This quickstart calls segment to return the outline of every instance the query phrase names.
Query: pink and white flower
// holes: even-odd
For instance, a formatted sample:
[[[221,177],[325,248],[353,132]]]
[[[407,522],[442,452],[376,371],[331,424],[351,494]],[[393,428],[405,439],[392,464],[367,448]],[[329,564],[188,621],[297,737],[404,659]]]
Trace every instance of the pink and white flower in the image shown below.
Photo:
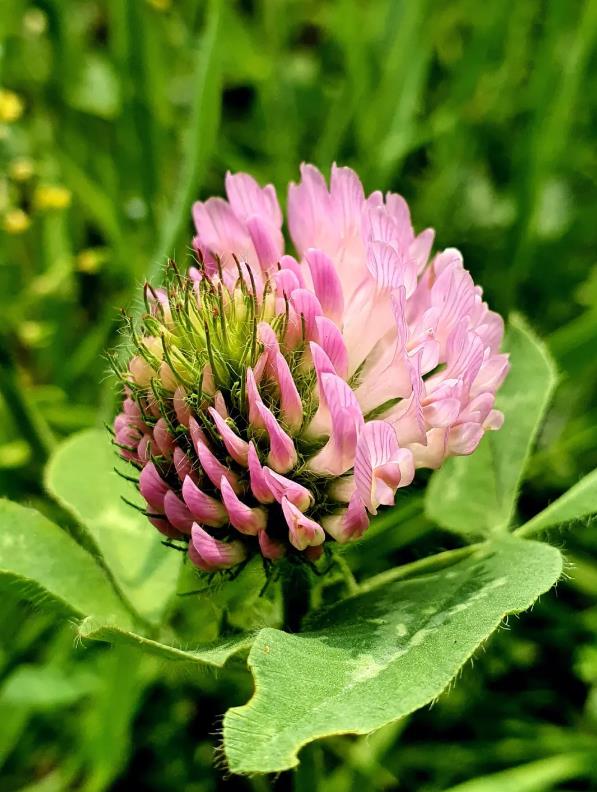
[[[226,174],[227,199],[213,198],[194,204],[196,265],[187,278],[173,277],[165,288],[147,293],[148,311],[135,335],[136,348],[125,375],[125,399],[113,427],[122,456],[141,469],[139,486],[151,521],[166,535],[188,540],[190,561],[205,571],[234,567],[256,551],[273,561],[289,553],[317,558],[326,539],[344,543],[361,537],[379,507],[393,505],[397,490],[411,484],[417,468],[438,468],[448,456],[473,453],[485,431],[499,429],[504,417],[494,408],[495,394],[508,372],[508,356],[499,351],[504,329],[501,317],[488,308],[455,248],[431,255],[434,231],[414,232],[407,203],[398,194],[375,192],[368,196],[352,169],[333,166],[329,188],[322,174],[311,165],[302,165],[300,182],[288,188],[288,225],[296,256],[285,252],[281,212],[273,186],[261,188],[251,176]]]

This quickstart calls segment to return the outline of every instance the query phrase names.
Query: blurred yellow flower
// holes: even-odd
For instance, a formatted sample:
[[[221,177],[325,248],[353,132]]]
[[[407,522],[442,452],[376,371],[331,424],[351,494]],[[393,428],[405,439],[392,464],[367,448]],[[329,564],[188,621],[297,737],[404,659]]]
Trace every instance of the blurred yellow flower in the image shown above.
[[[0,88],[0,122],[7,123],[11,123],[18,120],[21,116],[24,110],[24,103],[20,96],[11,90]]]
[[[4,230],[9,234],[17,235],[26,232],[31,223],[30,217],[21,208],[14,208],[5,213],[2,223]]]
[[[38,36],[46,32],[48,25],[47,15],[40,8],[32,8],[23,15],[23,30],[29,35],[34,36]]]
[[[35,171],[35,163],[30,158],[24,157],[13,159],[9,166],[8,171],[9,175],[14,181],[23,182],[29,180]]]
[[[148,4],[154,8],[159,11],[166,11],[170,9],[172,5],[172,0],[147,0]]]
[[[26,346],[33,347],[43,346],[48,341],[52,334],[52,327],[49,323],[39,322],[32,320],[26,320],[20,323],[18,330],[18,334],[20,339]]]
[[[100,270],[108,258],[108,250],[105,248],[89,248],[80,252],[77,257],[76,262],[78,271],[88,274],[93,274]]]
[[[51,210],[61,210],[66,208],[71,204],[72,194],[69,189],[61,185],[45,184],[41,184],[36,187],[34,194],[34,204],[40,211]]]

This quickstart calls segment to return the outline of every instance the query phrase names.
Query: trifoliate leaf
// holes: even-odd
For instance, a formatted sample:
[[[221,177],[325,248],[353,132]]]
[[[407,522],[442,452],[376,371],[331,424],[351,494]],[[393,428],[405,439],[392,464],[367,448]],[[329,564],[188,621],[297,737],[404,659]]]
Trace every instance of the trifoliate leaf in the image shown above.
[[[224,721],[224,750],[232,773],[278,772],[297,765],[299,748],[316,738],[345,733],[368,733],[433,701],[448,686],[477,648],[490,636],[507,614],[525,610],[557,581],[563,568],[559,551],[545,544],[505,536],[484,545],[465,560],[439,572],[404,581],[394,581],[345,600],[313,616],[304,634],[290,634],[274,629],[263,629],[257,636],[247,660],[255,679],[255,694],[248,704],[229,710]]]

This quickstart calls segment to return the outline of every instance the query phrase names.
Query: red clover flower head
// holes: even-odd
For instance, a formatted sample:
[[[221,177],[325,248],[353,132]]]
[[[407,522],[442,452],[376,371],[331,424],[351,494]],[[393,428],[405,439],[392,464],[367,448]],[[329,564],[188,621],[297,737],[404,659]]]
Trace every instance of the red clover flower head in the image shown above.
[[[508,356],[499,352],[504,329],[501,316],[489,310],[455,248],[430,256],[434,233],[430,228],[415,235],[406,201],[398,194],[375,192],[367,197],[354,170],[333,166],[329,188],[317,168],[303,164],[300,183],[289,185],[287,222],[297,257],[285,252],[281,212],[273,186],[262,188],[247,174],[226,174],[227,201],[216,197],[194,205],[196,265],[183,277],[173,267],[163,288],[145,290],[146,311],[139,323],[127,322],[134,352],[125,371],[123,408],[114,423],[115,440],[122,456],[140,470],[139,487],[151,523],[169,538],[185,542],[191,562],[206,573],[236,567],[256,552],[273,562],[287,555],[315,562],[327,541],[350,542],[362,536],[380,506],[393,506],[397,489],[410,485],[418,467],[438,468],[446,457],[473,453],[485,431],[499,429],[504,417],[494,409],[495,394],[508,372]]]

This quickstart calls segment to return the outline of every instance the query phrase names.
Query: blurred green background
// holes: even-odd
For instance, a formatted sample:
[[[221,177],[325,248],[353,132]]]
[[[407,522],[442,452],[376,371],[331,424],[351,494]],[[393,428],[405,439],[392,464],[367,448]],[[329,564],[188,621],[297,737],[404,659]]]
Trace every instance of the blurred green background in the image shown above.
[[[449,0],[251,0],[207,3],[191,0],[0,0],[0,493],[50,512],[40,472],[53,442],[83,427],[110,422],[116,401],[103,350],[118,344],[119,307],[135,305],[145,277],[157,279],[167,255],[185,263],[191,235],[190,206],[193,199],[221,193],[225,170],[245,170],[278,188],[281,200],[304,159],[327,170],[333,160],[356,167],[367,189],[397,190],[410,201],[415,227],[435,226],[439,247],[458,246],[493,308],[522,312],[545,339],[562,373],[556,398],[540,437],[520,505],[530,517],[595,466],[597,441],[597,50],[597,0]],[[367,738],[334,738],[304,750],[300,772],[275,779],[227,777],[212,753],[224,709],[249,697],[251,681],[238,665],[217,676],[177,670],[130,650],[73,646],[73,632],[7,588],[0,599],[0,787],[4,790],[146,790],[285,789],[338,791],[357,789],[443,790],[467,781],[461,792],[597,789],[597,777],[581,752],[597,745],[597,532],[586,526],[558,540],[568,548],[569,577],[520,622],[499,633],[452,690],[433,707]],[[406,535],[385,538],[381,556],[351,555],[361,575],[427,550],[416,538],[430,530],[415,500],[408,514]],[[438,536],[433,547],[449,546],[450,537]]]

